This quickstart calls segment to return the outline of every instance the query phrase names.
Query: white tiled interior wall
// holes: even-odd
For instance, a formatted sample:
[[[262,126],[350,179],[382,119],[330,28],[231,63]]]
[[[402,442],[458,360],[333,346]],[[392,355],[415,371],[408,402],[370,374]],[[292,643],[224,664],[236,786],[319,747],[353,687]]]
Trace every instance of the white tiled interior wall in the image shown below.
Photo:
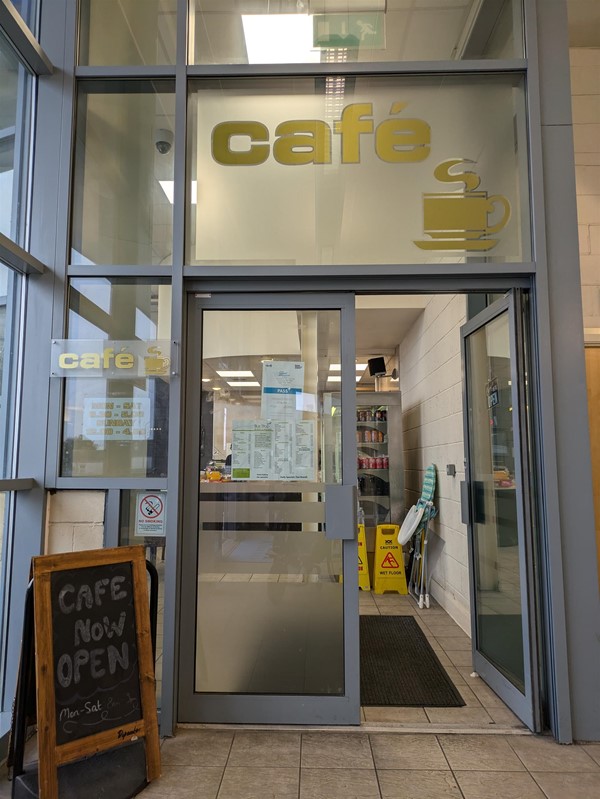
[[[48,494],[48,506],[45,542],[45,554],[49,554],[103,548],[104,531],[105,491],[68,491],[64,490]]]
[[[466,527],[461,521],[460,483],[464,478],[464,465],[460,328],[466,321],[466,295],[435,295],[429,302],[400,345],[399,356],[403,412],[403,437],[407,508],[420,497],[424,470],[431,462],[437,466],[437,484],[435,500],[439,513],[432,525],[433,534],[429,540],[429,561],[432,571],[431,594],[465,631],[470,632],[469,584]],[[454,464],[457,476],[451,477],[445,473],[448,464]]]
[[[599,328],[595,332],[600,334],[600,48],[572,48],[570,52],[574,143],[579,234],[584,328]]]

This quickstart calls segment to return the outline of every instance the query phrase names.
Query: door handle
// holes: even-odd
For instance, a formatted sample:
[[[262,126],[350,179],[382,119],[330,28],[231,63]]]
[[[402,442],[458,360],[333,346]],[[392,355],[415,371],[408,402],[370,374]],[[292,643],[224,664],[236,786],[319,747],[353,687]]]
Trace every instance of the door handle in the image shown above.
[[[473,481],[472,486],[472,494],[473,502],[471,505],[471,498],[470,483],[467,481],[461,481],[460,488],[461,516],[461,521],[466,525],[480,523],[484,523],[486,519],[485,512],[485,486],[483,481]]]
[[[354,540],[357,536],[357,517],[358,497],[356,485],[325,485],[325,537],[330,540]]]
[[[460,486],[461,522],[468,526],[471,520],[469,496],[469,483],[466,481],[461,481]]]

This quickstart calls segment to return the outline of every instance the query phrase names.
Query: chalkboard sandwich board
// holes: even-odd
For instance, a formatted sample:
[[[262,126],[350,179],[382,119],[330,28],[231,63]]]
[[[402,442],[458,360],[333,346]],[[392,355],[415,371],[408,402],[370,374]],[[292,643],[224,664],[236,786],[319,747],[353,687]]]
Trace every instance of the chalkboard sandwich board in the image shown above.
[[[148,782],[160,775],[159,743],[144,546],[133,546],[36,557],[33,562],[40,799],[58,799],[57,767],[99,753],[144,739],[146,754],[146,773]]]

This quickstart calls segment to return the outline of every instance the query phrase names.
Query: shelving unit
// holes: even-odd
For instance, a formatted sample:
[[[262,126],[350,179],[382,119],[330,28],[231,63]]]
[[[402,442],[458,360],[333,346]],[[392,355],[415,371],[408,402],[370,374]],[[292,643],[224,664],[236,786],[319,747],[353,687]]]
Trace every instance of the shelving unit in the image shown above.
[[[368,549],[372,549],[372,540],[377,525],[387,523],[399,524],[404,501],[404,479],[401,410],[401,396],[399,392],[358,392],[357,397],[357,464],[359,503],[364,515]]]

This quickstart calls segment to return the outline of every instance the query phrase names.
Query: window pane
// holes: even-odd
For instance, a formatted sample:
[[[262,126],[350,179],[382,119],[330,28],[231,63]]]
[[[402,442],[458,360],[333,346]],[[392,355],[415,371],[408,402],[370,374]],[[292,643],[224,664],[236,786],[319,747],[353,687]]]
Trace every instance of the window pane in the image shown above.
[[[6,637],[8,594],[9,581],[8,577],[10,560],[10,541],[8,535],[11,529],[10,522],[10,502],[13,492],[0,492],[0,645],[0,686],[4,686],[4,672],[6,665],[4,653],[6,652]]]
[[[488,76],[438,78],[348,77],[202,81],[193,83],[188,117],[191,129],[189,154],[188,259],[193,264],[383,264],[480,261],[517,262],[530,257],[525,105],[522,85],[516,77]]]
[[[175,64],[176,40],[176,10],[177,0],[80,0],[80,46],[79,63],[86,65],[132,65]]]
[[[27,181],[29,124],[28,100],[31,89],[32,79],[18,60],[5,38],[0,35],[0,232],[19,244],[23,244],[22,237],[26,195],[25,190]]]
[[[9,0],[15,8],[33,33],[37,35],[38,27],[38,0]]]
[[[19,342],[21,276],[0,263],[0,477],[10,477],[12,473],[14,424],[15,416],[16,373]]]
[[[172,263],[172,213],[173,185],[174,87],[171,82],[107,82],[81,83],[79,93],[75,163],[71,258],[73,264],[150,264],[163,265]]]
[[[143,342],[149,357],[169,358],[169,353],[163,350],[170,336],[171,285],[142,282],[85,278],[71,280],[69,296],[69,343],[74,353],[66,361],[81,365],[80,373],[93,364],[93,354],[85,362],[83,353],[101,351],[100,368],[107,371],[107,377],[69,377],[65,379],[65,395],[62,464],[62,477],[166,477],[167,469],[169,370],[159,376],[115,376],[114,365],[118,354],[123,360],[123,366],[129,366],[138,351],[136,342]],[[78,349],[75,339],[83,340]]]
[[[421,0],[417,3],[406,0],[258,0],[241,0],[235,3],[218,0],[192,0],[190,7],[190,59],[192,63],[214,64],[370,62],[523,57],[522,13],[520,0]]]

